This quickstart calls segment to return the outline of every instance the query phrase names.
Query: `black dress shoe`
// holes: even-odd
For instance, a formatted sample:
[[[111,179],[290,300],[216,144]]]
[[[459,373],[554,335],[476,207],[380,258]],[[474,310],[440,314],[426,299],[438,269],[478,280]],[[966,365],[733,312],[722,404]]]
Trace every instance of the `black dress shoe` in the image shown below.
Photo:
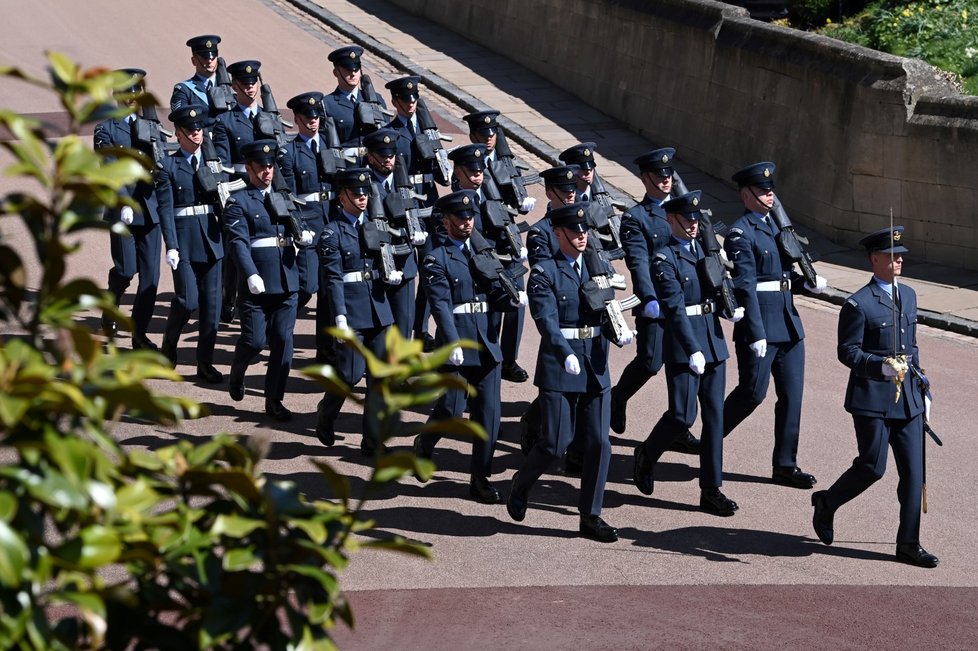
[[[436,342],[434,337],[427,333],[415,333],[415,339],[421,339],[423,342],[423,352],[428,353],[433,352],[437,346],[436,347]]]
[[[321,443],[327,447],[332,447],[335,443],[335,433],[333,427],[334,424],[325,417],[322,402],[317,406],[317,413],[316,434]]]
[[[229,379],[229,395],[233,401],[239,402],[243,400],[245,392],[244,385],[244,371],[238,372],[232,366]]]
[[[142,350],[159,351],[159,347],[144,334],[135,334],[134,332],[132,339],[132,344],[133,350]]]
[[[107,338],[112,339],[118,334],[118,325],[115,321],[103,316],[101,320],[101,326],[104,333]]]
[[[600,516],[582,515],[580,519],[579,531],[583,535],[594,540],[601,542],[616,542],[618,539],[618,530],[605,522]]]
[[[207,363],[202,363],[197,365],[196,376],[197,378],[209,384],[220,384],[223,380],[223,374],[211,364]]]
[[[616,396],[616,390],[613,389],[611,393],[611,429],[618,434],[623,434],[626,429],[626,419],[627,401],[619,400]]]
[[[281,401],[275,400],[266,400],[265,405],[265,413],[277,421],[283,422],[291,420],[293,415],[291,411],[284,406]]]
[[[700,440],[695,437],[689,430],[678,435],[673,441],[667,449],[674,452],[678,452],[683,454],[698,455],[700,451]]]
[[[802,489],[811,489],[817,482],[816,478],[812,475],[804,472],[796,466],[791,467],[774,467],[772,473],[772,481],[777,484],[790,487]]]
[[[383,453],[385,450],[384,446],[379,446],[375,443],[364,438],[361,442],[360,448],[361,456],[366,457],[373,457],[379,453]]]
[[[518,494],[515,489],[517,473],[514,477],[512,486],[506,503],[508,515],[515,521],[521,522],[525,519],[528,503],[527,494]]]
[[[822,491],[814,492],[811,497],[811,501],[814,508],[812,521],[813,527],[817,536],[821,542],[827,545],[831,545],[834,539],[833,519],[834,515],[825,505],[825,495],[827,491]]]
[[[486,478],[480,477],[472,477],[470,481],[469,489],[470,496],[478,502],[485,504],[496,504],[502,501],[501,495],[497,489],[492,486]]]
[[[634,452],[633,480],[639,491],[645,495],[652,495],[654,491],[654,483],[652,471],[652,465],[647,455],[644,443],[640,443],[636,448]]]
[[[896,549],[896,560],[905,563],[924,568],[934,568],[938,566],[940,560],[935,555],[931,554],[925,550],[917,543],[899,543]]]
[[[583,471],[584,458],[580,453],[569,450],[565,453],[564,463],[565,473],[567,476],[580,477]]]
[[[220,322],[222,323],[229,324],[233,322],[235,315],[235,307],[232,303],[231,305],[226,304],[222,306],[220,316]]]
[[[519,383],[526,382],[529,378],[528,373],[518,363],[514,362],[510,363],[504,363],[502,366],[502,379],[512,382]]]
[[[426,445],[423,435],[417,435],[414,440],[412,446],[413,453],[418,457],[427,460],[431,460],[433,456],[433,449],[431,445]]]
[[[178,364],[177,350],[177,341],[168,339],[167,337],[164,337],[162,344],[159,351],[167,358],[174,367]]]
[[[739,508],[736,502],[728,498],[717,488],[705,489],[701,490],[700,507],[705,511],[719,516],[726,517],[733,516]]]

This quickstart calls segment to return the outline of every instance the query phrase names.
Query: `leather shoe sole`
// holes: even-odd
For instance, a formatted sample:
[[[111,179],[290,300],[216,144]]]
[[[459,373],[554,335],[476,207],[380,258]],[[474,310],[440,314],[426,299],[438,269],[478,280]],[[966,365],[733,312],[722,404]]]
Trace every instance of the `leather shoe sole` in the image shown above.
[[[668,449],[670,451],[692,455],[698,455],[700,451],[700,440],[695,437],[692,433],[687,430],[686,432],[677,436],[670,445]]]
[[[644,445],[640,443],[636,448],[634,452],[633,481],[640,492],[645,495],[651,496],[654,491],[654,482],[652,472],[651,464],[647,456]]]
[[[601,542],[609,543],[618,541],[618,530],[605,522],[598,516],[581,516],[579,528],[579,532],[586,537]]]
[[[934,568],[938,566],[940,560],[934,555],[924,550],[919,544],[911,543],[909,544],[898,544],[895,556],[896,560],[900,562],[924,568]]]
[[[813,475],[804,472],[798,467],[785,468],[775,467],[772,471],[772,479],[773,483],[789,487],[801,489],[810,489],[817,483],[817,479]]]
[[[827,545],[831,545],[834,539],[833,517],[825,505],[824,499],[826,490],[814,492],[811,497],[811,501],[814,508],[812,522],[813,528],[817,536],[822,543]]]
[[[717,490],[705,490],[701,492],[700,503],[700,508],[709,513],[723,517],[729,517],[734,515],[739,508],[735,501],[728,499],[721,491]]]
[[[328,421],[323,415],[323,411],[322,402],[317,408],[317,413],[316,434],[321,443],[327,447],[332,447],[335,443],[335,433],[333,427],[333,423]]]
[[[283,422],[291,420],[293,415],[291,411],[284,406],[280,401],[272,401],[266,402],[265,409],[265,413],[277,421]]]

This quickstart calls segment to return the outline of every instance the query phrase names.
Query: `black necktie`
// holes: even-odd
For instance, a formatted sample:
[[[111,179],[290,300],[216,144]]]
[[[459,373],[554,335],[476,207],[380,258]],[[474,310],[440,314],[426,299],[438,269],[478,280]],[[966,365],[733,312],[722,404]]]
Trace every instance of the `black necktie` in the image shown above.
[[[409,133],[412,137],[416,135],[415,127],[414,127],[413,123],[409,118],[406,122],[407,129]]]
[[[191,157],[190,162],[192,169],[196,172],[198,169],[198,160],[196,155],[195,155]]]
[[[318,155],[319,151],[318,140],[314,138],[310,139],[310,148],[314,155]]]
[[[573,266],[574,270],[579,278],[580,279],[582,275],[581,272],[581,268],[580,263],[577,259],[573,262]]]
[[[390,192],[391,188],[391,185],[389,180],[386,180],[384,183],[384,187],[386,192]]]
[[[212,89],[212,83],[210,80],[206,80],[205,85],[205,91],[208,91]]]
[[[589,196],[585,194],[586,195],[582,195],[581,200],[581,201],[585,202],[589,201]]]

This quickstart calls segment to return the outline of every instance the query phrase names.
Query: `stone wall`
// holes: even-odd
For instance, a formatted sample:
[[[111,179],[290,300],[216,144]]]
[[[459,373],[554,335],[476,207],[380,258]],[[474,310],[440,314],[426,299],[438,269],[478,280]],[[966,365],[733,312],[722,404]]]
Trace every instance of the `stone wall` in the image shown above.
[[[746,163],[770,159],[778,164],[779,191],[792,218],[841,243],[853,245],[863,234],[888,225],[890,208],[913,242],[913,258],[978,270],[975,206],[978,202],[978,98],[960,96],[930,65],[751,20],[744,9],[711,0],[497,0],[489,3],[466,0],[389,0],[509,57],[657,142],[676,146],[682,159],[722,179]]]

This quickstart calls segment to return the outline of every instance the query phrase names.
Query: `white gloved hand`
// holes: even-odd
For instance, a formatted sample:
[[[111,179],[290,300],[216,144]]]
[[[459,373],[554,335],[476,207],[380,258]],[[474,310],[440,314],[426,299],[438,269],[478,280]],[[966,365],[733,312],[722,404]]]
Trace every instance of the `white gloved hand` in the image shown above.
[[[522,290],[519,290],[518,295],[519,297],[517,301],[510,301],[511,305],[518,308],[519,307],[526,306],[528,303],[528,296],[526,292]]]
[[[816,282],[814,286],[806,281],[804,285],[805,289],[810,292],[816,294],[821,294],[827,287],[827,280],[823,277],[819,275],[816,275]]]
[[[767,343],[766,339],[761,339],[750,344],[750,348],[755,354],[758,358],[762,358],[766,355],[767,349]]]
[[[882,368],[882,374],[886,377],[901,377],[906,374],[908,367],[907,363],[893,358],[886,358],[883,363]]]
[[[528,249],[525,247],[521,247],[517,254],[516,259],[517,262],[525,262],[528,257]]]
[[[736,323],[740,321],[744,317],[745,311],[743,307],[736,307],[732,316],[728,318],[731,322]]]
[[[128,206],[123,206],[120,211],[120,220],[123,224],[130,225],[134,222],[134,213],[132,207]]]
[[[625,289],[626,285],[626,281],[624,276],[618,273],[613,273],[610,279],[611,286],[617,289]]]
[[[660,308],[659,304],[657,300],[652,300],[643,307],[643,314],[646,318],[655,319],[659,318],[660,314]]]
[[[626,329],[622,335],[617,342],[617,346],[624,346],[629,344],[634,341],[635,332],[630,329]]]
[[[459,366],[463,364],[464,358],[464,353],[462,347],[454,347],[451,352],[448,359],[449,363],[455,366]]]
[[[428,233],[422,230],[414,232],[411,236],[411,244],[414,246],[422,246],[426,242],[428,237]]]
[[[702,375],[705,370],[705,365],[706,363],[704,354],[699,350],[691,355],[688,364],[690,369],[697,375]]]
[[[264,283],[260,275],[254,274],[247,278],[247,284],[249,291],[253,294],[258,295],[265,292],[265,288]]]
[[[529,212],[533,210],[535,206],[536,202],[535,197],[527,196],[522,202],[520,208],[520,212]]]
[[[385,279],[385,282],[390,285],[397,286],[403,283],[403,271],[397,270],[393,272],[392,271],[389,278]]]
[[[178,250],[174,249],[168,249],[166,252],[166,262],[171,269],[175,271],[178,267],[180,261],[179,254]]]
[[[315,235],[313,231],[309,230],[302,230],[300,240],[299,242],[301,246],[308,246],[312,245]]]
[[[564,362],[564,369],[566,373],[573,375],[579,375],[581,371],[580,364],[576,356],[577,355],[571,355],[567,356]]]
[[[334,320],[334,324],[337,329],[341,330],[346,331],[350,330],[348,324],[346,315],[337,315]]]

